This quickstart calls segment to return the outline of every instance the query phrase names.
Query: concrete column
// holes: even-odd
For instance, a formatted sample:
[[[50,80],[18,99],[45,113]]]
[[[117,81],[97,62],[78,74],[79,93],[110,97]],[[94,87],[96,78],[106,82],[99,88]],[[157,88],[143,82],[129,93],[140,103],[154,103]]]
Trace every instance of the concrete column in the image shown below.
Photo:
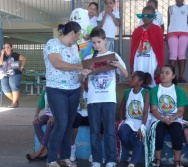
[[[2,49],[3,45],[3,40],[2,27],[2,22],[0,20],[0,51]]]
[[[60,35],[57,29],[58,28],[53,28],[53,38],[58,38]]]
[[[77,0],[77,8],[82,8],[82,4],[81,0]]]

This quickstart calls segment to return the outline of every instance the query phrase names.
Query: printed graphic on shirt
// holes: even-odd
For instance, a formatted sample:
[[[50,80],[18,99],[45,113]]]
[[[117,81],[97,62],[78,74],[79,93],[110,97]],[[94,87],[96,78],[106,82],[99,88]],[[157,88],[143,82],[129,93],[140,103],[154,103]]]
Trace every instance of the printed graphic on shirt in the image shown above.
[[[46,113],[50,113],[51,115],[51,111],[48,101],[46,104]]]
[[[141,102],[137,100],[132,100],[128,107],[128,115],[132,118],[141,120],[142,118],[143,114],[141,106]]]
[[[175,109],[176,105],[175,107],[175,102],[173,98],[168,95],[162,95],[159,99],[159,109],[162,113],[167,114],[172,113]]]
[[[78,109],[78,111],[87,110],[87,98],[83,98],[85,99],[80,99],[80,103]]]
[[[113,79],[112,75],[110,71],[102,73],[95,75],[93,75],[91,79],[92,80],[92,84],[95,88],[96,89],[105,89],[109,87]]]
[[[139,53],[140,53],[138,56],[141,55],[141,56],[146,55],[148,55],[149,58],[149,54],[145,54],[147,53],[151,50],[151,46],[149,42],[143,42],[143,46],[141,46],[142,40],[139,44],[137,51]],[[140,51],[140,47],[142,47],[141,51],[142,50],[141,52]],[[148,56],[146,56],[146,57],[147,57]]]
[[[14,75],[15,74],[14,70],[13,70],[11,65],[14,61],[14,59],[15,58],[11,57],[8,59],[7,66],[7,74],[10,75]]]

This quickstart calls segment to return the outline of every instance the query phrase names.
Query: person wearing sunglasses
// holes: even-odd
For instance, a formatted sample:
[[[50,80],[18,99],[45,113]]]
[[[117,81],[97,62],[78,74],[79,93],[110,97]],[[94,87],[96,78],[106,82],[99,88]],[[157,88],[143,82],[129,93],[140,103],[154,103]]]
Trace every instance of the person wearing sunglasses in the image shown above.
[[[178,82],[180,83],[184,83],[187,81],[183,78],[186,62],[186,51],[188,43],[188,5],[186,5],[184,4],[184,0],[176,0],[176,4],[169,7],[168,10],[168,29],[167,36],[169,48],[170,55],[169,58],[169,64],[174,65],[172,66],[176,67],[176,61],[178,64]]]
[[[130,66],[130,72],[132,75],[132,72],[137,71],[149,72],[152,77],[152,83],[148,86],[153,87],[158,83],[160,82],[159,76],[160,72],[160,68],[163,66],[164,60],[164,46],[163,33],[161,28],[153,23],[153,21],[156,17],[155,10],[152,6],[147,6],[143,8],[142,13],[143,14],[137,14],[138,18],[143,20],[144,24],[135,29],[132,35],[131,44]]]
[[[164,34],[164,23],[162,14],[158,11],[157,12],[158,5],[158,1],[156,0],[150,0],[147,2],[147,6],[150,6],[154,8],[155,10],[156,17],[157,18],[153,19],[153,24],[157,25],[162,28]],[[138,26],[145,24],[144,23],[142,19],[140,19]]]

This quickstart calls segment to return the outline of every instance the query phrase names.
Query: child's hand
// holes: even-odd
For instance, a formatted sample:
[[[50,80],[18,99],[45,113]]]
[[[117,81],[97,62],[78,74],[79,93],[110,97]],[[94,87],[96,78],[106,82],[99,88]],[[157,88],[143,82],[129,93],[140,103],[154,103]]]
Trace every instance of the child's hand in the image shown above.
[[[169,120],[172,124],[174,122],[176,118],[173,116],[169,116]]]
[[[54,118],[53,117],[51,118],[46,122],[48,123],[52,126],[54,123]]]
[[[109,64],[116,67],[120,67],[121,65],[118,60],[116,61],[109,62],[111,63]]]
[[[139,136],[140,141],[142,141],[143,143],[144,139],[144,138],[141,132],[141,129],[139,129],[137,133],[138,138]]]
[[[108,14],[111,15],[112,15],[113,10],[110,8],[108,10]]]
[[[164,116],[166,117],[163,117],[161,121],[167,124],[168,125],[170,125],[172,123],[170,119],[169,120],[169,116]]]
[[[35,116],[33,122],[33,124],[39,123],[40,121],[40,117],[39,116]]]
[[[89,75],[92,71],[88,69],[83,69],[81,73],[81,74],[85,76]]]

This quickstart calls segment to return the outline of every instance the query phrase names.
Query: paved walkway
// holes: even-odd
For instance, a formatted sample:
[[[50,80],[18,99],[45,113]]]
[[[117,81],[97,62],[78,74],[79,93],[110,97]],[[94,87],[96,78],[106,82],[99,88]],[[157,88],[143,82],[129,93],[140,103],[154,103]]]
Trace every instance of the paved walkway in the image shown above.
[[[0,108],[0,167],[45,167],[45,161],[41,162],[34,162],[30,163],[25,157],[26,154],[29,153],[33,152],[34,131],[33,130],[32,122],[35,110],[35,108],[38,102],[39,96],[28,96],[23,93],[21,93],[20,100],[19,99],[20,106],[19,108],[13,109],[8,109],[7,106],[11,103],[5,98],[7,97],[3,97],[3,104]],[[82,160],[78,159],[77,162],[78,167],[89,167],[91,166],[88,160]],[[128,165],[124,162],[123,162],[117,165],[117,167],[125,167]],[[144,165],[137,165],[137,167],[141,167]],[[168,165],[163,165],[164,167]]]

